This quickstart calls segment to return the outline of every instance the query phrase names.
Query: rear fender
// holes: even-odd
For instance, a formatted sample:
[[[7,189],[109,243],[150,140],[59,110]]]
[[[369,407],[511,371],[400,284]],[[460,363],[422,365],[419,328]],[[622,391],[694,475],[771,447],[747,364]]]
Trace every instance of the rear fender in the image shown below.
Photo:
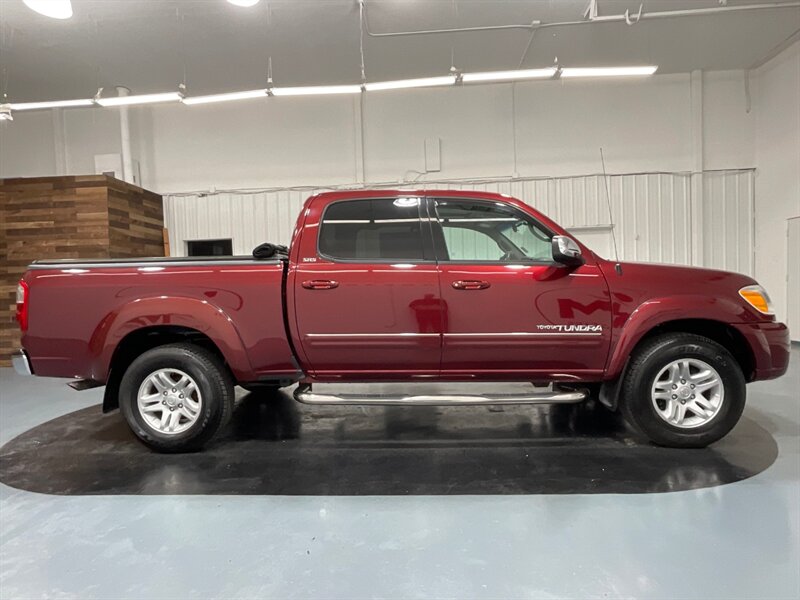
[[[248,380],[253,378],[253,370],[241,339],[230,317],[219,307],[207,301],[189,297],[175,296],[159,296],[136,299],[124,305],[104,318],[94,332],[90,342],[90,347],[95,358],[92,368],[95,380],[106,381],[114,351],[125,336],[138,329],[162,326],[179,326],[196,330],[208,336],[218,348],[237,380]]]

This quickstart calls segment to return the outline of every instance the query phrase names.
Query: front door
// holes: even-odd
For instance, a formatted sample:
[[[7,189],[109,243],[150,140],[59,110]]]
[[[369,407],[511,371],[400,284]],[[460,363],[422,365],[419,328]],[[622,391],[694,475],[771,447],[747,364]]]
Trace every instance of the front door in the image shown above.
[[[444,308],[442,375],[474,375],[478,377],[502,379],[596,379],[603,370],[611,335],[611,314],[608,290],[604,277],[596,265],[586,264],[575,269],[554,264],[551,247],[552,233],[527,214],[513,206],[491,201],[456,198],[432,198],[428,203],[439,267],[442,302]]]
[[[302,351],[316,378],[333,381],[340,376],[387,380],[400,380],[438,375],[441,347],[441,310],[438,275],[432,252],[427,224],[420,219],[421,199],[414,197],[386,197],[380,198],[336,201],[326,206],[321,217],[312,215],[304,227],[300,256],[292,279],[298,332]],[[309,243],[307,236],[313,236],[313,243]]]

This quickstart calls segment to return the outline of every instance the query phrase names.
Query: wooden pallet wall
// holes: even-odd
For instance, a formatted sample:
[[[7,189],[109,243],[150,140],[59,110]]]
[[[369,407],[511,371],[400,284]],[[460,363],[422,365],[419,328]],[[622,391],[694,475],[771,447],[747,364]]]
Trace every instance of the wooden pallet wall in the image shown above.
[[[108,206],[109,236],[108,257],[113,258],[126,258],[164,256],[165,249],[163,232],[164,226],[162,196],[112,178],[108,187]]]
[[[0,365],[8,366],[10,352],[19,345],[19,331],[14,317],[16,284],[32,260],[60,258],[126,258],[164,255],[162,199],[160,195],[103,175],[0,179]]]

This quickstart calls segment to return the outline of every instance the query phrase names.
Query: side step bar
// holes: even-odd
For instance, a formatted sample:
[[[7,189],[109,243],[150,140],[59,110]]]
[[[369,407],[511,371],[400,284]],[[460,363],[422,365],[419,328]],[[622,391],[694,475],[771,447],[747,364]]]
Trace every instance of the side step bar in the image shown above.
[[[415,405],[430,406],[528,404],[567,404],[580,402],[587,398],[587,393],[583,391],[559,391],[535,392],[524,394],[490,394],[484,395],[462,394],[432,395],[391,395],[335,394],[314,393],[309,385],[299,385],[294,394],[295,399],[299,402],[312,405]]]

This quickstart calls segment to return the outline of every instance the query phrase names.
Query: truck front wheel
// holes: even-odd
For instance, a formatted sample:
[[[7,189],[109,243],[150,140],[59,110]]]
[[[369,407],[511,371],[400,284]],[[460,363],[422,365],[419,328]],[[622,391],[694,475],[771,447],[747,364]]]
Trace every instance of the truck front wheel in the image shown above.
[[[134,360],[125,373],[120,384],[119,405],[128,424],[136,436],[149,447],[160,452],[182,452],[198,450],[212,438],[229,419],[233,409],[234,398],[233,383],[227,369],[215,355],[204,349],[191,344],[170,344],[147,351]]]
[[[738,422],[745,405],[745,381],[739,364],[725,348],[712,340],[698,335],[683,333],[666,333],[647,341],[634,353],[622,384],[620,407],[627,421],[636,429],[658,445],[685,448],[697,448],[704,447],[724,437]]]

